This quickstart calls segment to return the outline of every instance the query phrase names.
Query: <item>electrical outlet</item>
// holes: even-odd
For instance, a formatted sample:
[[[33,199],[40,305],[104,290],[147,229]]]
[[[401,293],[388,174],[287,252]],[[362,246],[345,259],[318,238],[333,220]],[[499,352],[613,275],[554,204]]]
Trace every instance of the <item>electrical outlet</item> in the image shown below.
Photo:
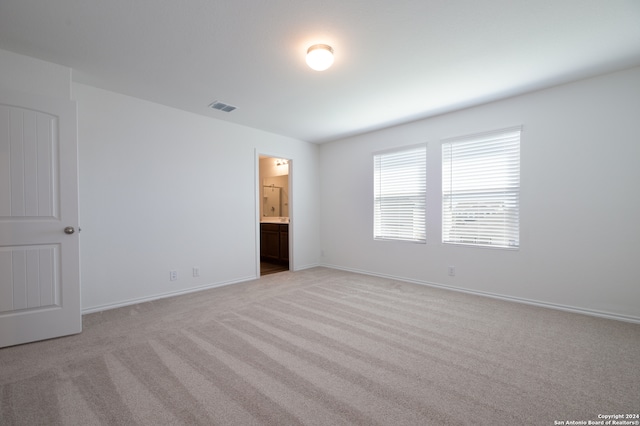
[[[193,277],[199,277],[199,268],[197,267],[193,267],[192,269],[192,273]]]
[[[455,266],[448,266],[448,275],[453,277],[454,275],[455,277]]]
[[[178,271],[176,270],[173,270],[169,271],[169,277],[170,281],[176,281],[178,278]]]

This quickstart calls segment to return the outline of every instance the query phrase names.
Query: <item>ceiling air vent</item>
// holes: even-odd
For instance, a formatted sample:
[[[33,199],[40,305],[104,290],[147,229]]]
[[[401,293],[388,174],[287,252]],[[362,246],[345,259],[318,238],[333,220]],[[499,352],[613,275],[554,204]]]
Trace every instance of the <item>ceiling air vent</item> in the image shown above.
[[[226,112],[230,112],[236,109],[237,107],[223,103],[218,101],[213,101],[209,106],[210,108]]]

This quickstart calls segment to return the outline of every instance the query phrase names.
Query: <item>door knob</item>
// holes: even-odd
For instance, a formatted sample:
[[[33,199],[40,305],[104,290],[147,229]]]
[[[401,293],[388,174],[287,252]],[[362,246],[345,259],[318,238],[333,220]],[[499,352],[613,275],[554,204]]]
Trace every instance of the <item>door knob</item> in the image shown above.
[[[64,231],[65,233],[70,235],[74,233],[75,231],[74,227],[70,226],[68,226],[64,228]]]

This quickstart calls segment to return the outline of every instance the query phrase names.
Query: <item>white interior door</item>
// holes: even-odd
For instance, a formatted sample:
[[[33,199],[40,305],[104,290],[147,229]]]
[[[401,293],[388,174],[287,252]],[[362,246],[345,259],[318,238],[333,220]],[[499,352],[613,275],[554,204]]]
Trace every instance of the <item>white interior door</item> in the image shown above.
[[[23,93],[0,91],[0,347],[8,346],[81,332],[82,327],[80,307],[79,268],[77,154],[76,106],[74,102],[47,98]]]

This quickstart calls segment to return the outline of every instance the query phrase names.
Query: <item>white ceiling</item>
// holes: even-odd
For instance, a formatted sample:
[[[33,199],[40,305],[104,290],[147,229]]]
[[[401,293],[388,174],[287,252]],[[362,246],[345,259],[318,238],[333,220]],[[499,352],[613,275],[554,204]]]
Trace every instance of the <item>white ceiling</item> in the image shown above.
[[[207,0],[0,0],[0,48],[74,68],[73,80],[231,122],[317,143],[397,124],[597,74],[640,64],[640,0]],[[318,43],[330,44],[335,50],[335,64],[326,72],[316,72],[305,66],[306,47]],[[239,108],[228,114],[207,107],[215,99]]]

